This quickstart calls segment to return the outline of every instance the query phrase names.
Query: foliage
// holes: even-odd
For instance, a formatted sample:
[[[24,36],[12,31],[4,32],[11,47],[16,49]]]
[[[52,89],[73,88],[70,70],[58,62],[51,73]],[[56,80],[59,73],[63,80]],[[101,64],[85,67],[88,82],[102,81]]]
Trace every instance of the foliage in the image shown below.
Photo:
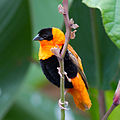
[[[24,120],[28,119],[32,120],[49,119],[57,119],[59,115],[57,104],[57,100],[53,100],[45,95],[44,93],[40,92],[40,88],[44,88],[48,83],[46,79],[41,70],[39,63],[31,63],[33,57],[34,61],[38,60],[38,56],[39,43],[32,43],[32,39],[35,34],[42,28],[49,27],[55,27],[62,28],[63,20],[62,15],[59,14],[57,8],[58,4],[62,1],[56,0],[51,1],[49,0],[35,0],[37,1],[29,0],[10,0],[12,1],[5,0],[1,0],[0,3],[0,62],[0,119],[9,120],[23,119]],[[77,32],[75,40],[71,40],[71,43],[79,55],[81,57],[90,88],[89,92],[91,97],[92,103],[93,104],[90,112],[84,113],[72,110],[68,111],[67,116],[69,120],[83,120],[83,119],[87,120],[91,118],[93,120],[99,119],[99,105],[97,101],[98,93],[97,89],[110,89],[115,88],[116,82],[120,77],[120,51],[110,40],[110,39],[120,48],[120,37],[118,33],[120,33],[120,25],[119,4],[119,0],[101,0],[100,2],[97,0],[83,0],[88,6],[100,9],[100,11],[96,9],[95,13],[97,29],[96,30],[98,35],[96,45],[92,38],[91,19],[90,8],[89,8],[79,0],[74,0],[70,6],[70,15],[80,27]],[[107,108],[111,105],[111,101],[113,96],[113,92],[109,91],[111,92],[106,92],[106,102]],[[110,119],[114,119],[119,113],[118,108],[110,117]],[[74,106],[73,105],[70,101],[70,106]],[[95,51],[97,47],[98,52]],[[71,101],[72,97],[68,100]]]
[[[95,14],[96,20],[96,27],[95,31],[97,31],[97,39],[95,42],[93,39],[92,32],[93,30],[91,24],[92,23],[91,18],[90,7],[89,9],[86,5],[82,4],[80,0],[75,0],[72,4],[71,8],[70,9],[70,16],[72,16],[77,24],[81,27],[79,29],[77,32],[75,40],[71,41],[73,47],[74,47],[81,58],[82,59],[86,75],[87,75],[88,81],[91,86],[100,89],[107,89],[111,88],[111,82],[118,80],[119,80],[120,76],[119,71],[120,73],[120,50],[112,43],[107,35],[104,30],[100,13],[98,10],[95,10]],[[77,8],[77,13],[76,11]]]
[[[90,7],[94,8],[98,8],[101,12],[103,20],[103,23],[106,31],[108,35],[111,39],[116,45],[117,46],[120,48],[120,11],[119,13],[120,9],[119,4],[120,4],[120,0],[99,0],[101,1],[97,0],[82,0],[83,2],[84,3]]]
[[[8,109],[14,101],[15,95],[19,88],[25,75],[30,63],[28,60],[30,59],[31,53],[31,26],[30,22],[31,23],[29,11],[28,1],[20,0],[17,1],[13,0],[10,2],[7,0],[1,0],[0,3],[0,58],[1,56],[0,63],[0,120],[8,110]],[[14,8],[13,6],[14,3]]]

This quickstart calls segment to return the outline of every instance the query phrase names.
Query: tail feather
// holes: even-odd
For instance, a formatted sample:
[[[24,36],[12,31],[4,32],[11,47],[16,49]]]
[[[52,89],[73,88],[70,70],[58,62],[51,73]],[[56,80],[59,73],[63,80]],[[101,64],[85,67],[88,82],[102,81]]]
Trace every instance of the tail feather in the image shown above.
[[[91,101],[89,97],[89,95],[87,91],[87,89],[84,82],[81,77],[79,73],[78,73],[76,77],[72,79],[71,78],[72,85],[73,83],[73,88],[69,89],[68,91],[73,97],[75,103],[78,108],[84,111],[88,109],[90,109],[91,105]]]

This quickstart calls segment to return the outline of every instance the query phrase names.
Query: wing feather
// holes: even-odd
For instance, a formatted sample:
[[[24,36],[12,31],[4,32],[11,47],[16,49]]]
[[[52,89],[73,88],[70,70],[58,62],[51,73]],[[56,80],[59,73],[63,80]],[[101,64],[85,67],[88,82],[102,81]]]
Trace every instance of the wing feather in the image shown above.
[[[84,82],[87,89],[88,89],[88,86],[87,79],[83,70],[82,63],[80,58],[74,50],[71,45],[68,45],[69,54],[71,59],[75,65],[76,65],[79,72]]]

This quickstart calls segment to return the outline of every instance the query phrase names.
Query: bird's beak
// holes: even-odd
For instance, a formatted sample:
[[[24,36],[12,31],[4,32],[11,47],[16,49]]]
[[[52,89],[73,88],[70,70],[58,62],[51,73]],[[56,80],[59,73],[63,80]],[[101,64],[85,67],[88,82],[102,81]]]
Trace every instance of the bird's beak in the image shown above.
[[[33,42],[34,40],[37,41],[37,40],[40,41],[45,40],[43,38],[39,36],[39,34],[33,38]]]

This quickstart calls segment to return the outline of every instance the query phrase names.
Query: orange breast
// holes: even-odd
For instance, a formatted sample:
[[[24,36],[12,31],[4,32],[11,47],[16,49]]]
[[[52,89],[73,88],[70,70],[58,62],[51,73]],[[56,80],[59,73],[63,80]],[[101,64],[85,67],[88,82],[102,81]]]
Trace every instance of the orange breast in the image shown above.
[[[58,47],[55,45],[58,45],[61,50],[62,46],[61,44],[55,44],[53,40],[49,41],[45,40],[42,41],[40,41],[39,55],[39,60],[42,59],[43,60],[47,59],[53,55],[55,55],[51,52],[51,48],[57,47],[56,48]]]

